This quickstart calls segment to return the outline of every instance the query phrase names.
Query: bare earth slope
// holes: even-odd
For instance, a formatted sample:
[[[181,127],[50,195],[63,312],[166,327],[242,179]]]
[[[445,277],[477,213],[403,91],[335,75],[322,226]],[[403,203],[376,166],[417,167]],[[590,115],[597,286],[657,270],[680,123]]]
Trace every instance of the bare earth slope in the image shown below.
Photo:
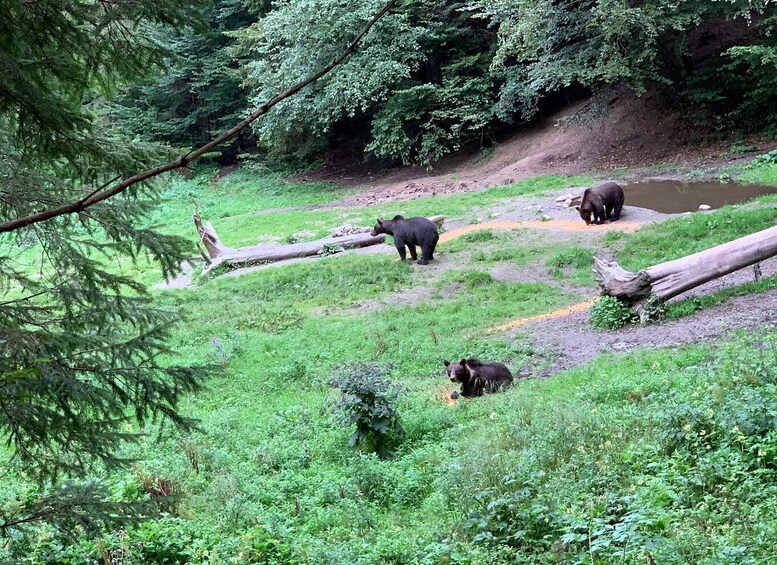
[[[403,200],[426,196],[476,190],[544,174],[571,174],[607,171],[621,167],[650,167],[645,174],[655,173],[655,165],[683,168],[720,164],[722,148],[718,143],[707,143],[698,131],[679,116],[659,106],[655,94],[638,98],[632,94],[622,93],[611,98],[602,115],[593,119],[591,101],[579,103],[516,134],[505,142],[498,144],[489,159],[473,151],[447,156],[431,170],[421,166],[396,168],[388,171],[378,171],[353,147],[334,155],[332,160],[315,171],[305,174],[303,180],[329,180],[363,189],[358,194],[332,205],[363,205],[383,201]]]

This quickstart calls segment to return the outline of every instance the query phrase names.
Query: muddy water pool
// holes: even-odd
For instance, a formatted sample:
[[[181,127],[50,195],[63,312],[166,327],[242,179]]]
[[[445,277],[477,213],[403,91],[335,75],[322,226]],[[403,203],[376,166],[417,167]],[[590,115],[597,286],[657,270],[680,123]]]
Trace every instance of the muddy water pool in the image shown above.
[[[748,184],[724,183],[716,181],[686,182],[685,181],[647,181],[624,185],[625,205],[647,208],[664,213],[676,213],[689,212],[698,210],[700,205],[706,204],[715,209],[728,204],[740,203],[764,194],[777,194],[777,187]]]

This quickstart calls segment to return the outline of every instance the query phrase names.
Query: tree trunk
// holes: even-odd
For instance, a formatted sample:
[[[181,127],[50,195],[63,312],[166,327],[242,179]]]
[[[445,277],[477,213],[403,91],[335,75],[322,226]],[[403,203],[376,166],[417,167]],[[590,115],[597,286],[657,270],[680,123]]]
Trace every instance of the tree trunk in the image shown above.
[[[379,244],[385,242],[385,235],[372,236],[369,232],[356,233],[335,237],[329,237],[309,242],[268,247],[264,246],[253,246],[238,248],[231,248],[223,245],[210,222],[203,224],[198,212],[195,210],[193,217],[195,226],[200,238],[197,245],[201,254],[208,264],[205,273],[222,264],[233,266],[244,266],[256,263],[271,262],[294,258],[320,255],[326,252],[328,248],[334,248],[339,247],[343,249],[364,247]],[[444,216],[435,216],[430,219],[439,227],[444,221]]]
[[[635,273],[624,270],[617,263],[595,258],[594,269],[602,294],[609,295],[629,302],[640,315],[644,319],[646,303],[661,303],[702,284],[777,255],[777,226],[747,236],[685,257],[653,266]]]

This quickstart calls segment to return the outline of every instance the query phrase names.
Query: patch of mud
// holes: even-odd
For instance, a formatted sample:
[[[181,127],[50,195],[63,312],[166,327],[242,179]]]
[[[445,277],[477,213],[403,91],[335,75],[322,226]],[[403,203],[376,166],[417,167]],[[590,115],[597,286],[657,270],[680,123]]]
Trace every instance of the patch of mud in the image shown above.
[[[772,291],[768,293],[731,298],[720,306],[701,311],[690,317],[643,326],[628,327],[612,333],[595,331],[589,324],[587,309],[568,316],[542,320],[525,326],[520,329],[529,333],[530,340],[549,364],[547,371],[548,375],[583,364],[606,352],[618,352],[641,348],[665,348],[717,338],[733,330],[760,327],[777,324],[777,292]]]
[[[731,330],[757,327],[777,323],[777,289],[764,293],[730,298],[721,305],[698,312],[688,317],[645,326],[631,326],[612,333],[596,331],[590,324],[588,312],[595,299],[588,299],[572,306],[549,313],[512,321],[494,328],[495,332],[509,332],[519,328],[542,353],[550,367],[544,373],[550,374],[582,364],[607,351],[622,351],[637,348],[671,347],[675,345],[702,341],[720,336]],[[690,290],[669,302],[677,302],[693,296],[703,296],[756,280],[753,267],[748,267]],[[765,278],[777,276],[777,257],[760,263],[761,276]]]

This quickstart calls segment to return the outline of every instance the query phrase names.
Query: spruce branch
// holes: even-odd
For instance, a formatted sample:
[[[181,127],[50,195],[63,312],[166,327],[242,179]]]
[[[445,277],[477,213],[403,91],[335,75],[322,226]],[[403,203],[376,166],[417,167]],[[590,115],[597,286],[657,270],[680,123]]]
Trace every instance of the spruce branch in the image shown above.
[[[162,165],[145,170],[130,177],[105,190],[98,189],[85,197],[70,203],[46,209],[36,213],[0,223],[0,233],[7,233],[60,216],[81,212],[92,206],[122,193],[130,187],[170,171],[186,166],[222,143],[232,138],[280,102],[294,95],[307,86],[315,82],[327,74],[349,57],[366,34],[399,0],[389,0],[367,23],[346,48],[325,67],[266,102],[238,124],[206,144]]]

